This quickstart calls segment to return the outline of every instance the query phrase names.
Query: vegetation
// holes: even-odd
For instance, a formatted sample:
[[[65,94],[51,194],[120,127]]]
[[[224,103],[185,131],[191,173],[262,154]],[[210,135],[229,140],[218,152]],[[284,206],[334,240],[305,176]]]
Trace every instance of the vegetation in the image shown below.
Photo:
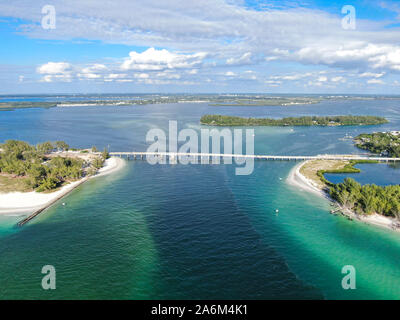
[[[384,156],[396,157],[400,157],[400,134],[397,134],[397,132],[376,132],[378,133],[366,134],[361,134],[354,139],[355,145],[359,148],[367,150],[371,152],[380,154]]]
[[[50,142],[41,143],[36,146],[32,146],[25,142],[14,140],[9,140],[0,146],[0,189],[2,192],[35,190],[40,192],[51,190],[57,188],[66,182],[73,181],[81,178],[87,174],[94,174],[103,165],[104,161],[103,157],[99,156],[95,157],[91,162],[78,157],[62,157],[50,152],[57,150],[65,151],[69,149],[69,145],[62,141],[57,141],[54,145]]]
[[[265,118],[245,118],[232,116],[214,115],[203,115],[200,120],[201,124],[217,126],[338,126],[361,125],[375,125],[389,122],[385,118],[374,116],[353,116],[349,115],[345,116],[324,116],[326,117],[314,116],[292,117],[279,119]]]
[[[400,185],[396,185],[381,187],[373,184],[371,185],[366,185],[362,186],[353,179],[349,178],[346,178],[343,183],[335,184],[330,190],[330,196],[344,206],[359,214],[367,215],[375,213],[396,218],[400,218]]]
[[[328,173],[328,174],[343,173],[357,173],[361,172],[361,170],[353,166],[360,163],[378,163],[378,161],[368,160],[350,160],[350,161],[340,168],[331,170],[318,170],[317,174],[321,181],[325,183],[326,185],[331,187],[336,185],[326,179],[324,175]]]
[[[108,148],[104,148],[103,152],[102,153],[102,158],[105,160],[109,159],[110,157],[109,153],[107,149]]]
[[[325,173],[357,173],[361,171],[353,165],[360,163],[377,163],[377,161],[363,160],[337,161],[332,161],[328,164],[324,162],[316,160],[314,164],[310,164],[303,169],[302,174],[307,173],[307,178],[319,179],[324,185],[332,198],[342,205],[358,214],[366,215],[375,213],[396,218],[400,218],[400,185],[382,187],[375,185],[366,185],[362,186],[353,179],[347,177],[343,183],[335,184],[327,180],[324,176]],[[331,169],[318,170],[315,177],[310,176],[311,171],[315,173],[315,168],[331,167]]]
[[[294,105],[315,104],[320,102],[324,99],[320,98],[300,97],[278,97],[258,96],[253,97],[236,97],[228,99],[224,99],[224,100],[210,105],[215,106],[289,106]]]
[[[20,177],[16,178],[11,176],[1,175],[0,173],[0,191],[5,193],[14,192],[25,192],[32,191],[32,189],[29,185],[27,177]]]
[[[68,151],[69,149],[69,145],[67,144],[63,141],[56,141],[55,143],[55,147],[56,147],[58,151]]]
[[[17,109],[34,108],[48,108],[55,107],[57,104],[54,102],[2,102],[4,103],[0,103],[0,111],[9,111]]]
[[[95,100],[85,95],[79,97],[75,96],[72,102],[67,96],[64,101],[54,98],[55,101],[49,102],[27,101],[12,101],[0,103],[0,111],[20,109],[23,108],[40,108],[63,107],[122,106],[147,105],[150,104],[175,103],[208,103],[213,106],[289,106],[309,104],[314,104],[322,101],[351,100],[361,100],[390,99],[392,100],[399,99],[399,97],[365,96],[359,96],[325,95],[321,96],[307,95],[294,96],[284,95],[280,96],[264,94],[170,94],[166,95],[152,94],[142,94],[138,95],[99,95]],[[2,98],[7,100],[7,97]]]

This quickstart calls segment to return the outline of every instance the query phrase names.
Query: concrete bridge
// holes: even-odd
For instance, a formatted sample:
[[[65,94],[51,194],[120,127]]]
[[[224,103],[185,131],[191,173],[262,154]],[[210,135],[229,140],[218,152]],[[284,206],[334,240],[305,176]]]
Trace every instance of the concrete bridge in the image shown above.
[[[168,152],[110,152],[111,156],[125,157],[129,159],[146,159],[147,156],[155,156],[175,159],[181,157],[208,157],[231,158],[249,159],[262,160],[280,160],[293,161],[316,160],[366,160],[384,162],[400,162],[400,158],[394,158],[373,156],[357,155],[329,155],[303,156],[302,155],[296,156],[272,155],[257,155],[225,154],[203,153],[190,153]]]

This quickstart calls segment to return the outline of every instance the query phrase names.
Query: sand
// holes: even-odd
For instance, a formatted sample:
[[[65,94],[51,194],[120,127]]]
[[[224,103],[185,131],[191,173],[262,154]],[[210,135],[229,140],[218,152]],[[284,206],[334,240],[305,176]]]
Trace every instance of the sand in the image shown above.
[[[332,201],[332,200],[324,191],[317,187],[315,183],[301,174],[299,169],[308,161],[304,161],[293,168],[290,172],[287,178],[287,183],[291,185],[301,189]],[[362,216],[355,213],[347,209],[341,207],[342,211],[344,210],[350,216],[356,220],[373,225],[393,230],[400,231],[400,222],[393,218],[387,217],[381,215],[375,214],[366,216]],[[339,204],[335,202],[339,207]]]
[[[67,195],[70,192],[79,184],[88,179],[83,177],[83,179],[70,183],[56,191],[51,193],[25,192],[0,193],[0,214],[18,214],[23,215],[34,211],[45,206],[53,201],[58,197]],[[98,174],[92,177],[93,178],[113,173],[121,169],[125,166],[125,161],[122,159],[113,157],[106,160],[104,166],[99,170]]]

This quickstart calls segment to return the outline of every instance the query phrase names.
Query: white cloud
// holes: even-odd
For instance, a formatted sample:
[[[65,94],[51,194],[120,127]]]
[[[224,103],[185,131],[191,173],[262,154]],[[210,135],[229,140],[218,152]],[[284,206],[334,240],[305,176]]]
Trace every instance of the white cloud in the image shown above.
[[[71,66],[69,63],[63,62],[49,62],[47,63],[42,65],[37,68],[37,72],[40,74],[44,75],[41,80],[41,81],[46,82],[52,82],[56,80],[60,81],[69,82],[72,80],[72,73]]]
[[[380,73],[365,72],[365,73],[360,74],[359,76],[363,78],[364,77],[376,78],[380,78],[386,74],[384,72]]]
[[[313,73],[293,73],[295,74],[281,75],[275,76],[271,76],[270,79],[279,80],[295,81],[303,79],[309,77],[313,76]]]
[[[252,55],[251,52],[246,52],[241,56],[237,58],[230,58],[226,60],[226,64],[229,65],[241,65],[252,64],[252,58],[251,60]]]
[[[76,75],[80,78],[91,79],[99,79],[103,77],[105,72],[109,69],[103,64],[93,64],[93,65],[81,69],[80,73],[79,73]]]
[[[72,66],[68,63],[64,62],[47,62],[49,63],[44,64],[37,68],[37,72],[40,74],[63,74],[70,71],[71,67]]]
[[[165,49],[159,50],[152,48],[150,48],[141,53],[133,51],[129,53],[129,58],[126,58],[121,67],[122,70],[132,70],[155,71],[160,71],[168,69],[173,69],[192,68],[201,65],[203,61],[206,56],[206,53],[187,54],[179,54],[171,52]]]
[[[331,81],[336,83],[337,82],[346,82],[346,79],[344,77],[340,76],[335,76],[337,77],[333,77],[332,76]]]
[[[230,71],[229,71],[225,73],[225,77],[226,76],[232,77],[237,75],[233,72],[231,71]]]
[[[371,79],[366,82],[369,84],[384,84],[384,81],[379,79]]]
[[[163,1],[114,0],[111,4],[104,1],[89,1],[71,0],[66,3],[56,0],[57,18],[57,28],[49,32],[41,28],[40,21],[42,17],[37,9],[47,1],[14,0],[0,3],[0,15],[24,19],[24,25],[19,31],[30,37],[44,39],[80,39],[99,40],[107,44],[119,43],[150,48],[142,52],[132,51],[127,58],[112,65],[105,63],[107,70],[97,70],[87,66],[74,66],[73,71],[58,65],[44,67],[38,71],[44,81],[69,81],[75,78],[80,80],[111,81],[126,79],[140,80],[134,74],[146,73],[150,84],[178,80],[182,83],[215,79],[230,72],[241,75],[240,66],[246,65],[246,69],[257,63],[257,74],[269,73],[269,68],[290,63],[290,67],[300,65],[302,72],[273,77],[266,81],[293,81],[292,86],[309,82],[321,85],[348,85],[352,79],[347,82],[340,74],[318,75],[314,73],[315,68],[326,68],[337,73],[343,70],[352,70],[355,78],[378,79],[390,74],[400,74],[400,28],[385,28],[386,21],[369,21],[358,18],[356,31],[341,29],[341,13],[333,14],[314,9],[282,7],[257,10],[247,7],[240,1],[204,0],[200,2],[175,0]],[[113,79],[112,74],[124,74]],[[266,76],[258,82],[264,85]],[[169,70],[173,75],[162,74]],[[363,80],[352,80],[365,84]]]
[[[267,80],[266,79],[265,84],[269,85],[267,86],[277,87],[283,83],[281,81]]]
[[[114,0],[112,5],[104,1],[97,1],[95,6],[92,1],[71,0],[66,3],[57,3],[57,28],[48,33],[40,27],[41,16],[37,9],[40,5],[47,4],[45,0],[32,1],[26,0],[15,0],[0,4],[0,12],[4,15],[31,21],[21,30],[30,37],[47,39],[89,39],[107,42],[147,46],[169,47],[186,52],[211,52],[229,64],[258,63],[258,55],[264,55],[264,61],[282,60],[297,61],[307,64],[320,64],[349,69],[353,68],[376,69],[380,68],[393,71],[400,71],[400,47],[397,43],[400,36],[400,30],[395,28],[385,29],[384,22],[375,22],[357,19],[357,30],[351,31],[341,29],[341,13],[330,14],[321,10],[304,8],[294,8],[284,5],[280,8],[270,7],[266,10],[253,10],[238,2],[218,0],[204,0],[200,2],[175,0],[164,1]],[[145,54],[133,53],[124,65],[126,69],[137,67],[141,70],[161,70],[171,65],[167,61],[172,61],[173,68],[182,63],[184,67],[188,63],[184,57],[171,56],[169,51],[153,50],[152,63],[147,63],[151,52]]]
[[[105,76],[106,81],[107,80],[111,80],[125,78],[127,77],[127,74],[113,73],[111,73]]]
[[[145,73],[142,73],[138,74],[134,74],[134,77],[138,79],[147,79],[149,78],[149,74]]]

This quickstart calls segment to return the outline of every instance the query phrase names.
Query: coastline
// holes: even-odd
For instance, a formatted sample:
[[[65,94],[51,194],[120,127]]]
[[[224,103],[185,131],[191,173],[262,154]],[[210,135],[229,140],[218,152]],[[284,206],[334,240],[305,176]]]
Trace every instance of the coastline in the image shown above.
[[[97,174],[91,177],[85,177],[77,181],[72,182],[64,186],[58,190],[51,193],[25,192],[0,193],[0,215],[23,215],[30,214],[35,211],[45,208],[50,205],[55,201],[64,197],[81,184],[90,179],[110,174],[120,170],[125,166],[125,160],[115,157],[111,157],[105,161],[105,165],[100,169]]]
[[[303,190],[314,194],[327,199],[330,200],[329,196],[315,185],[314,182],[302,175],[300,172],[301,167],[309,161],[307,160],[296,165],[290,172],[286,180],[288,184],[298,187]]]
[[[394,227],[400,223],[395,219],[381,215],[375,214],[367,216],[362,216],[342,206],[331,198],[328,194],[314,184],[314,182],[304,176],[300,172],[301,167],[311,160],[308,160],[296,165],[290,172],[286,180],[288,184],[299,188],[303,190],[314,194],[324,198],[334,203],[340,210],[346,216],[352,219],[362,222],[394,231],[400,232],[400,228]]]

